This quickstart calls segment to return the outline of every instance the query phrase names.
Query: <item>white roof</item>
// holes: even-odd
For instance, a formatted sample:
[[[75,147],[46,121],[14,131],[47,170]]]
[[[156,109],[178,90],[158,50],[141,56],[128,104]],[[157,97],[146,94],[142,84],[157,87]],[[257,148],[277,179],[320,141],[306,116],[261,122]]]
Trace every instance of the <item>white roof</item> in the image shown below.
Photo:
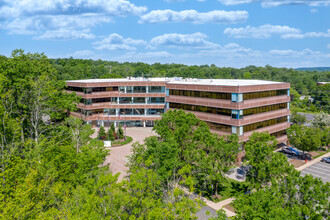
[[[278,84],[283,82],[266,81],[262,80],[253,80],[233,79],[183,79],[180,81],[171,81],[167,83],[172,84],[184,84],[203,85],[210,85],[229,86],[246,86],[257,85],[261,85]]]
[[[136,78],[134,77],[129,78],[131,79],[127,78],[120,78],[102,79],[92,79],[74,80],[70,80],[65,82],[83,83],[99,83],[116,82],[129,82],[140,81],[138,82],[144,81],[146,82],[151,81],[158,81],[163,82],[168,81],[169,78],[146,78],[138,77]]]
[[[182,77],[168,78],[144,78],[140,77],[136,78],[132,77],[131,78],[127,78],[105,79],[95,79],[75,80],[67,81],[65,82],[84,83],[95,83],[118,82],[132,82],[136,81],[141,82],[141,81],[150,82],[150,81],[155,82],[166,82],[169,84],[180,84],[201,85],[208,85],[231,86],[242,86],[261,85],[278,84],[283,82],[266,81],[262,80],[255,80],[233,79],[201,79],[189,78],[183,79]]]

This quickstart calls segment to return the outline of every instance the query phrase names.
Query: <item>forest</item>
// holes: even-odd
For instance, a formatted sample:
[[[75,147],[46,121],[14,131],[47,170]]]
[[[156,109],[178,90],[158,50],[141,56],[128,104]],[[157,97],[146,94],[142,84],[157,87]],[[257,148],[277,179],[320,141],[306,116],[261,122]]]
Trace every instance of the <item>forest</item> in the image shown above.
[[[183,187],[194,193],[214,200],[235,196],[234,206],[237,215],[234,219],[325,219],[329,214],[330,185],[309,175],[303,176],[288,163],[285,155],[273,152],[277,144],[275,138],[266,133],[254,133],[245,147],[249,170],[246,183],[229,180],[225,175],[233,165],[240,146],[236,135],[223,138],[211,133],[206,123],[183,111],[167,111],[154,127],[157,134],[146,139],[145,144],[135,144],[128,163],[129,171],[125,180],[118,182],[118,174],[112,174],[104,161],[109,152],[98,139],[89,138],[93,131],[90,125],[68,115],[68,111],[74,111],[79,100],[76,95],[63,92],[66,79],[109,77],[139,76],[146,73],[162,76],[176,73],[188,77],[229,77],[244,76],[252,78],[257,74],[271,75],[283,71],[278,80],[288,72],[287,77],[301,82],[308,94],[316,88],[315,81],[326,81],[329,73],[310,72],[305,76],[292,76],[300,72],[286,69],[248,67],[244,70],[220,68],[214,66],[194,67],[172,64],[168,65],[129,64],[100,61],[65,59],[51,60],[43,54],[31,54],[17,49],[10,58],[0,57],[0,145],[1,149],[0,166],[0,219],[7,219],[197,219],[196,214],[205,204],[200,198],[190,199],[182,189]],[[222,211],[213,219],[226,219]],[[312,81],[304,81],[308,78],[316,78]]]
[[[249,66],[239,69],[227,67],[218,67],[214,65],[210,65],[190,66],[182,64],[162,64],[158,63],[150,64],[140,62],[134,63],[127,62],[123,63],[112,61],[75,59],[71,58],[60,58],[56,59],[48,59],[51,65],[54,70],[54,74],[58,80],[72,80],[85,79],[108,78],[125,78],[129,76],[134,77],[177,77],[190,78],[213,79],[254,79],[287,82],[291,83],[291,97],[292,105],[291,109],[304,112],[318,112],[322,111],[330,113],[330,85],[317,85],[316,82],[330,82],[330,71],[317,71],[313,69],[307,69],[315,71],[308,71],[283,68],[278,68],[267,65],[264,67]],[[0,63],[10,58],[4,56],[0,56]],[[307,96],[311,96],[312,100],[311,102]],[[303,99],[299,99],[302,95]]]

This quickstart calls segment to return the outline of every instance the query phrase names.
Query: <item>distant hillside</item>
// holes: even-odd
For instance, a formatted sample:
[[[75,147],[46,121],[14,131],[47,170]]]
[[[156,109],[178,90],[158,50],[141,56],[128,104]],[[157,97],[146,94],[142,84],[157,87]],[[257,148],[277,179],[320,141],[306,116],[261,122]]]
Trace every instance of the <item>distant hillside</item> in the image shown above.
[[[304,71],[330,71],[330,67],[304,67],[300,68],[295,68],[295,70]]]

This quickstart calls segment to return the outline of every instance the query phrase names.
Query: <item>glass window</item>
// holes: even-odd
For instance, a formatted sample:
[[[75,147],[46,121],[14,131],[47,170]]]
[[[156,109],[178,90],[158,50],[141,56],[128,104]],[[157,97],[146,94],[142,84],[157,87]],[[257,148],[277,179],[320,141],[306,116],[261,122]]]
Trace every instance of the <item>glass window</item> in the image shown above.
[[[145,97],[135,97],[134,96],[133,101],[134,104],[145,103]]]
[[[133,86],[127,86],[126,89],[126,93],[133,93]]]
[[[161,104],[165,103],[165,97],[149,97],[148,100],[148,104]]]
[[[120,92],[123,93],[125,92],[125,86],[120,86],[119,89]]]
[[[148,90],[149,88],[149,93],[165,93],[165,87],[163,86],[149,86]]]
[[[150,115],[159,115],[164,113],[164,109],[147,109],[147,114]]]
[[[132,101],[131,97],[119,97],[119,104],[128,104],[132,102]]]
[[[116,109],[104,109],[104,116],[111,115],[116,115]]]
[[[134,86],[133,89],[133,93],[146,93],[146,86]]]

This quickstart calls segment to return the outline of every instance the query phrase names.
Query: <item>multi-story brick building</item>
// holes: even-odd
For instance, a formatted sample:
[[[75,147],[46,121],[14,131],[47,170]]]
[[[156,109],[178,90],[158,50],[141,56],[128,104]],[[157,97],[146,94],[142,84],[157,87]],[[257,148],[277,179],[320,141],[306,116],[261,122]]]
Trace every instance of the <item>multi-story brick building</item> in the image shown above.
[[[285,130],[290,126],[288,121],[290,112],[289,107],[290,98],[289,93],[290,84],[286,83],[257,80],[197,79],[167,78],[128,78],[126,79],[106,79],[84,80],[67,81],[68,91],[74,91],[82,98],[82,102],[78,106],[79,111],[71,114],[79,117],[95,126],[101,125],[109,127],[109,122],[126,124],[126,126],[152,126],[154,121],[161,118],[161,114],[168,109],[181,109],[194,114],[209,125],[213,132],[223,135],[234,133],[238,135],[242,141],[246,141],[251,134],[255,131],[261,132],[266,131],[275,136],[280,143],[287,142]]]

